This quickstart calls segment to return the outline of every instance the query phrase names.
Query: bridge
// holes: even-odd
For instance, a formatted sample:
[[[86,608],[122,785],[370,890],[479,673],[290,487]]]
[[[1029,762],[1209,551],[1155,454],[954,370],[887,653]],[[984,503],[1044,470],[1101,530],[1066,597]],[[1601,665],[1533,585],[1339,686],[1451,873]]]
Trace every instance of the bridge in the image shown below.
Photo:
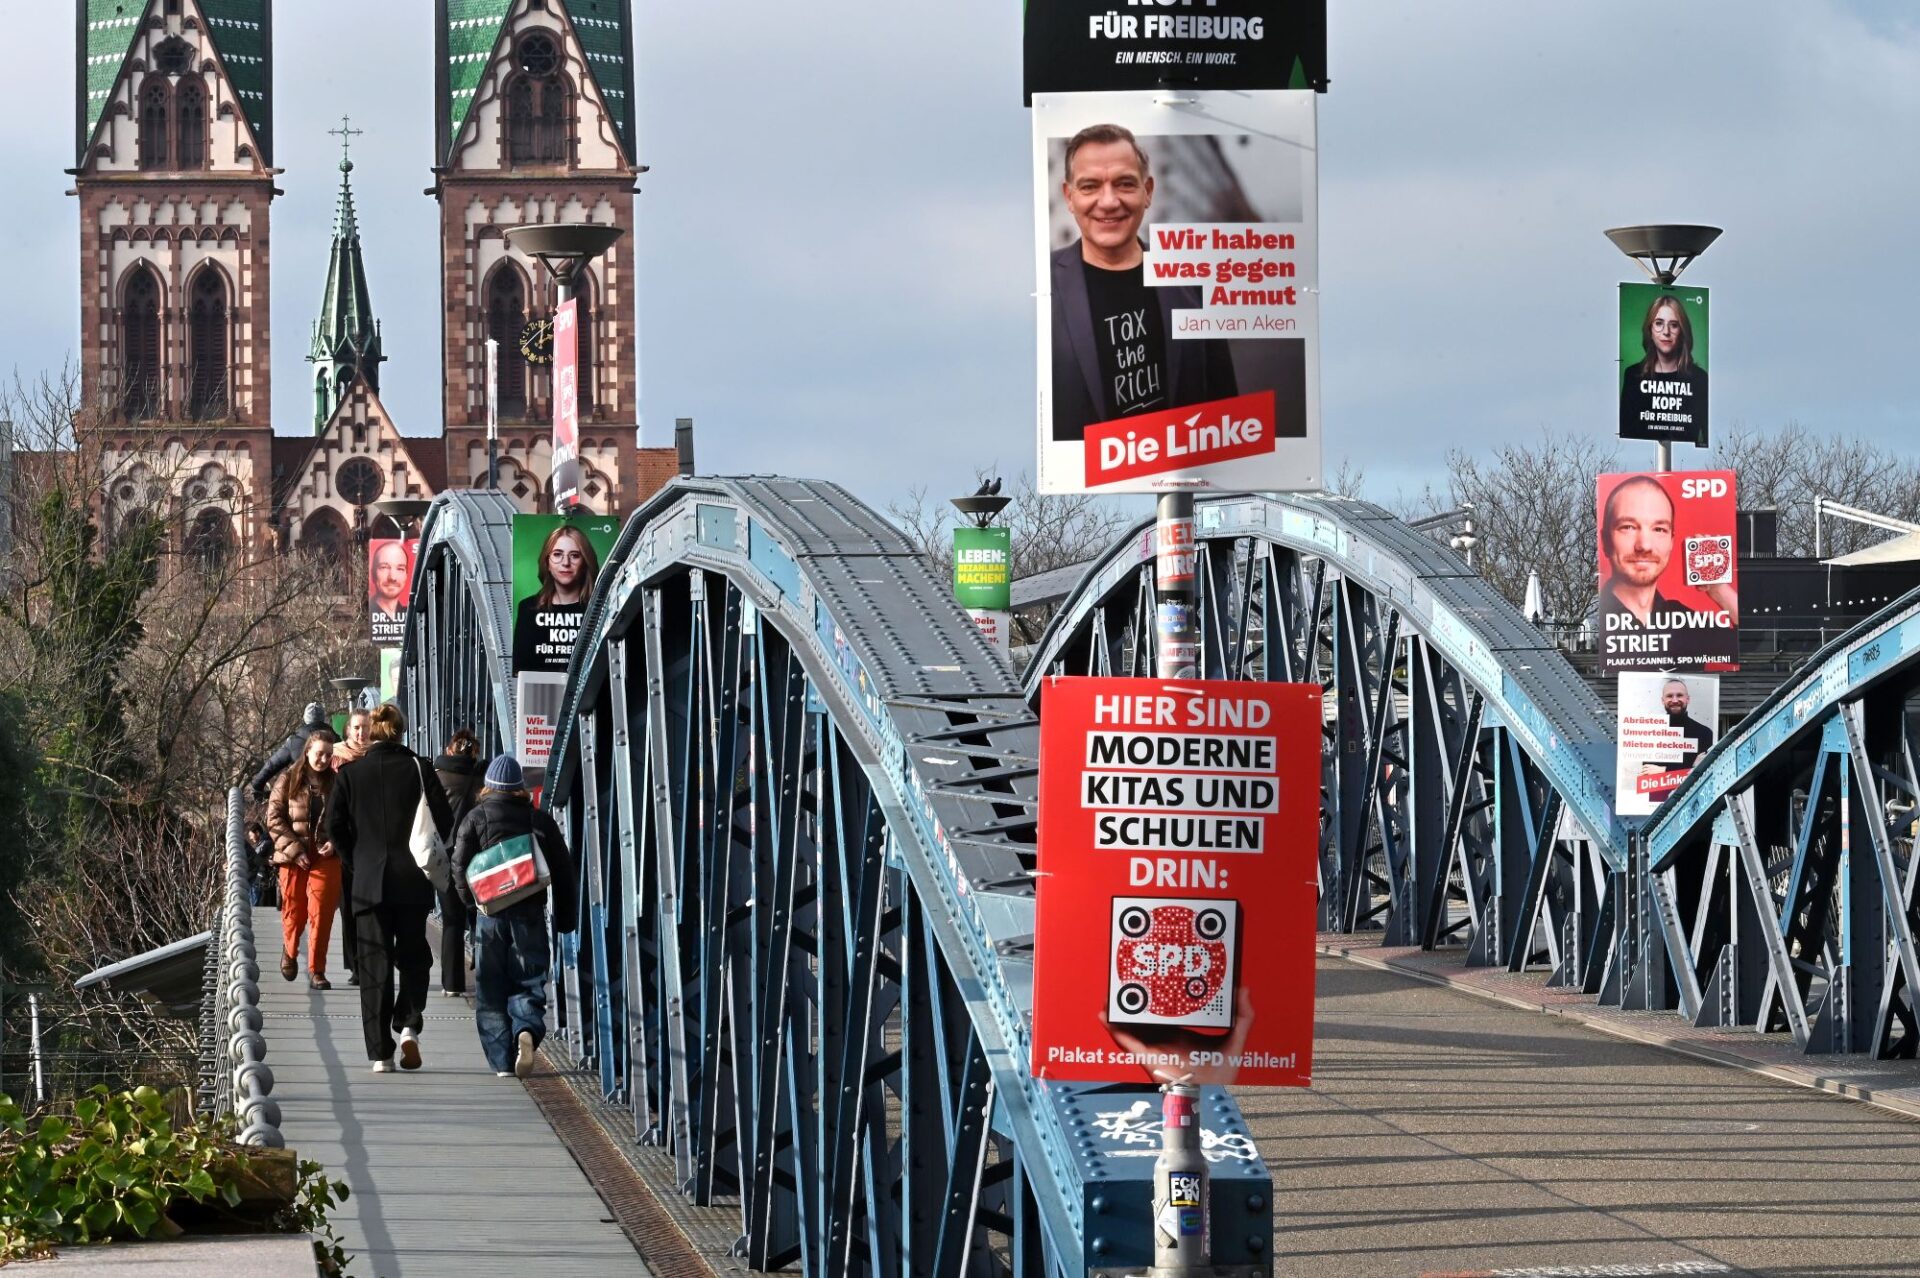
[[[1548,641],[1451,551],[1367,503],[1321,494],[1199,501],[1200,623],[1206,677],[1319,682],[1326,690],[1322,782],[1320,1071],[1311,1092],[1206,1092],[1215,1263],[1226,1273],[1382,1273],[1608,1263],[1618,1272],[1919,1272],[1909,1219],[1920,1138],[1898,1119],[1793,1087],[1851,1091],[1920,1115],[1916,1023],[1913,695],[1920,678],[1920,595],[1901,600],[1830,646],[1718,746],[1650,823],[1614,817],[1612,732],[1599,701]],[[1051,674],[1148,673],[1154,600],[1150,523],[1118,539],[1062,605],[1021,682],[983,642],[912,544],[855,497],[827,482],[757,477],[680,479],[631,516],[599,578],[575,652],[544,796],[583,861],[579,930],[556,949],[557,1022],[541,1109],[556,1126],[592,1128],[580,1160],[632,1238],[651,1228],[719,1268],[889,1275],[1127,1273],[1149,1263],[1152,1092],[1031,1079],[1038,682]],[[470,726],[491,752],[513,738],[508,499],[475,490],[442,495],[427,516],[403,656],[402,700],[421,751]],[[1845,1243],[1812,1226],[1732,1238],[1715,1213],[1781,1211],[1831,1220],[1842,1197],[1860,1209]],[[616,1164],[650,1188],[634,1224],[599,1173]],[[271,1098],[290,1115],[297,1103],[284,1073]],[[1802,1158],[1818,1160],[1827,1189],[1810,1191]]]

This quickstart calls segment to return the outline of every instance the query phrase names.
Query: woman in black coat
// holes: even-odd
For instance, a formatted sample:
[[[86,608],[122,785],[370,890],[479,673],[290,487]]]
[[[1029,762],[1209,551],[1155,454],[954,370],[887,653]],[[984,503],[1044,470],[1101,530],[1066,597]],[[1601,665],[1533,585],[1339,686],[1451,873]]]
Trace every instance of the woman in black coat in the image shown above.
[[[399,1030],[399,1067],[417,1070],[422,1062],[419,1042],[432,957],[426,936],[427,918],[436,897],[433,885],[415,861],[409,845],[416,810],[424,792],[434,822],[444,840],[451,831],[451,812],[445,791],[430,766],[401,743],[407,724],[398,708],[389,704],[373,711],[369,727],[370,744],[365,754],[339,771],[327,809],[328,830],[336,852],[349,864],[350,899],[365,1042],[375,1073],[393,1070],[396,1046],[392,1031]]]

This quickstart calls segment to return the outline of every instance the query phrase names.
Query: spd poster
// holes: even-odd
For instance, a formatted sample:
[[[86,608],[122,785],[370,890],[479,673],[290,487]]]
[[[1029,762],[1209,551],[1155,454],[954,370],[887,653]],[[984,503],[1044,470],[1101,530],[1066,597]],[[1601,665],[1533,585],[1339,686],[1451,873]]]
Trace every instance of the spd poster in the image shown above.
[[[1044,492],[1276,491],[1316,488],[1320,482],[1316,102],[1312,91],[1222,92],[1184,89],[1172,105],[1155,92],[1040,94],[1033,102],[1037,290],[1039,487]]]
[[[371,642],[377,646],[401,645],[404,640],[406,612],[410,601],[413,571],[418,549],[418,539],[371,539],[368,543],[368,601]]]
[[[1044,681],[1040,761],[1039,867],[1032,1070],[1040,1078],[1103,1082],[1188,1081],[1213,1084],[1308,1085],[1311,1073],[1322,699],[1318,686],[1253,682],[1063,677]]]
[[[1738,670],[1738,557],[1736,476],[1732,471],[1610,473],[1599,476],[1597,502],[1600,654],[1604,671],[1720,672]]]
[[[1684,441],[1703,448],[1709,444],[1708,348],[1709,292],[1705,288],[1625,282],[1619,286],[1620,438],[1667,442]]]

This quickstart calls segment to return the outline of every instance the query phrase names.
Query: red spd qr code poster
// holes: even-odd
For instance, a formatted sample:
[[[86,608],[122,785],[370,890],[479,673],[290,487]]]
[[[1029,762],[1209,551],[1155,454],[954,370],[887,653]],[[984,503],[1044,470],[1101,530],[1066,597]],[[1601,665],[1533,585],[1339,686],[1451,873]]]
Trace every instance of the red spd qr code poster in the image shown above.
[[[1060,677],[1043,685],[1033,1070],[1037,1077],[1075,1081],[1307,1085],[1311,1075],[1317,841],[1319,828],[1321,688],[1307,684]]]

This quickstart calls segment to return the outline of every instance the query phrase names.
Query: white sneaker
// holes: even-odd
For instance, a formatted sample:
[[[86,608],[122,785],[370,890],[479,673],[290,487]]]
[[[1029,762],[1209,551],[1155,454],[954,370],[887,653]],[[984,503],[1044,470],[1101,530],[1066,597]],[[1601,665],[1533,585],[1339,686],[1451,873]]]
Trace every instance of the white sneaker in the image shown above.
[[[511,1071],[496,1071],[496,1077],[503,1078],[515,1077],[515,1074]]]
[[[401,1032],[399,1044],[400,1068],[407,1070],[418,1070],[422,1064],[422,1057],[417,1034],[409,1028]]]
[[[378,1073],[393,1072],[395,1068],[394,1061],[390,1058],[377,1060],[372,1063],[372,1072]]]
[[[533,1072],[536,1050],[531,1032],[522,1030],[517,1037],[517,1053],[514,1065],[514,1073],[517,1077],[526,1078]]]

